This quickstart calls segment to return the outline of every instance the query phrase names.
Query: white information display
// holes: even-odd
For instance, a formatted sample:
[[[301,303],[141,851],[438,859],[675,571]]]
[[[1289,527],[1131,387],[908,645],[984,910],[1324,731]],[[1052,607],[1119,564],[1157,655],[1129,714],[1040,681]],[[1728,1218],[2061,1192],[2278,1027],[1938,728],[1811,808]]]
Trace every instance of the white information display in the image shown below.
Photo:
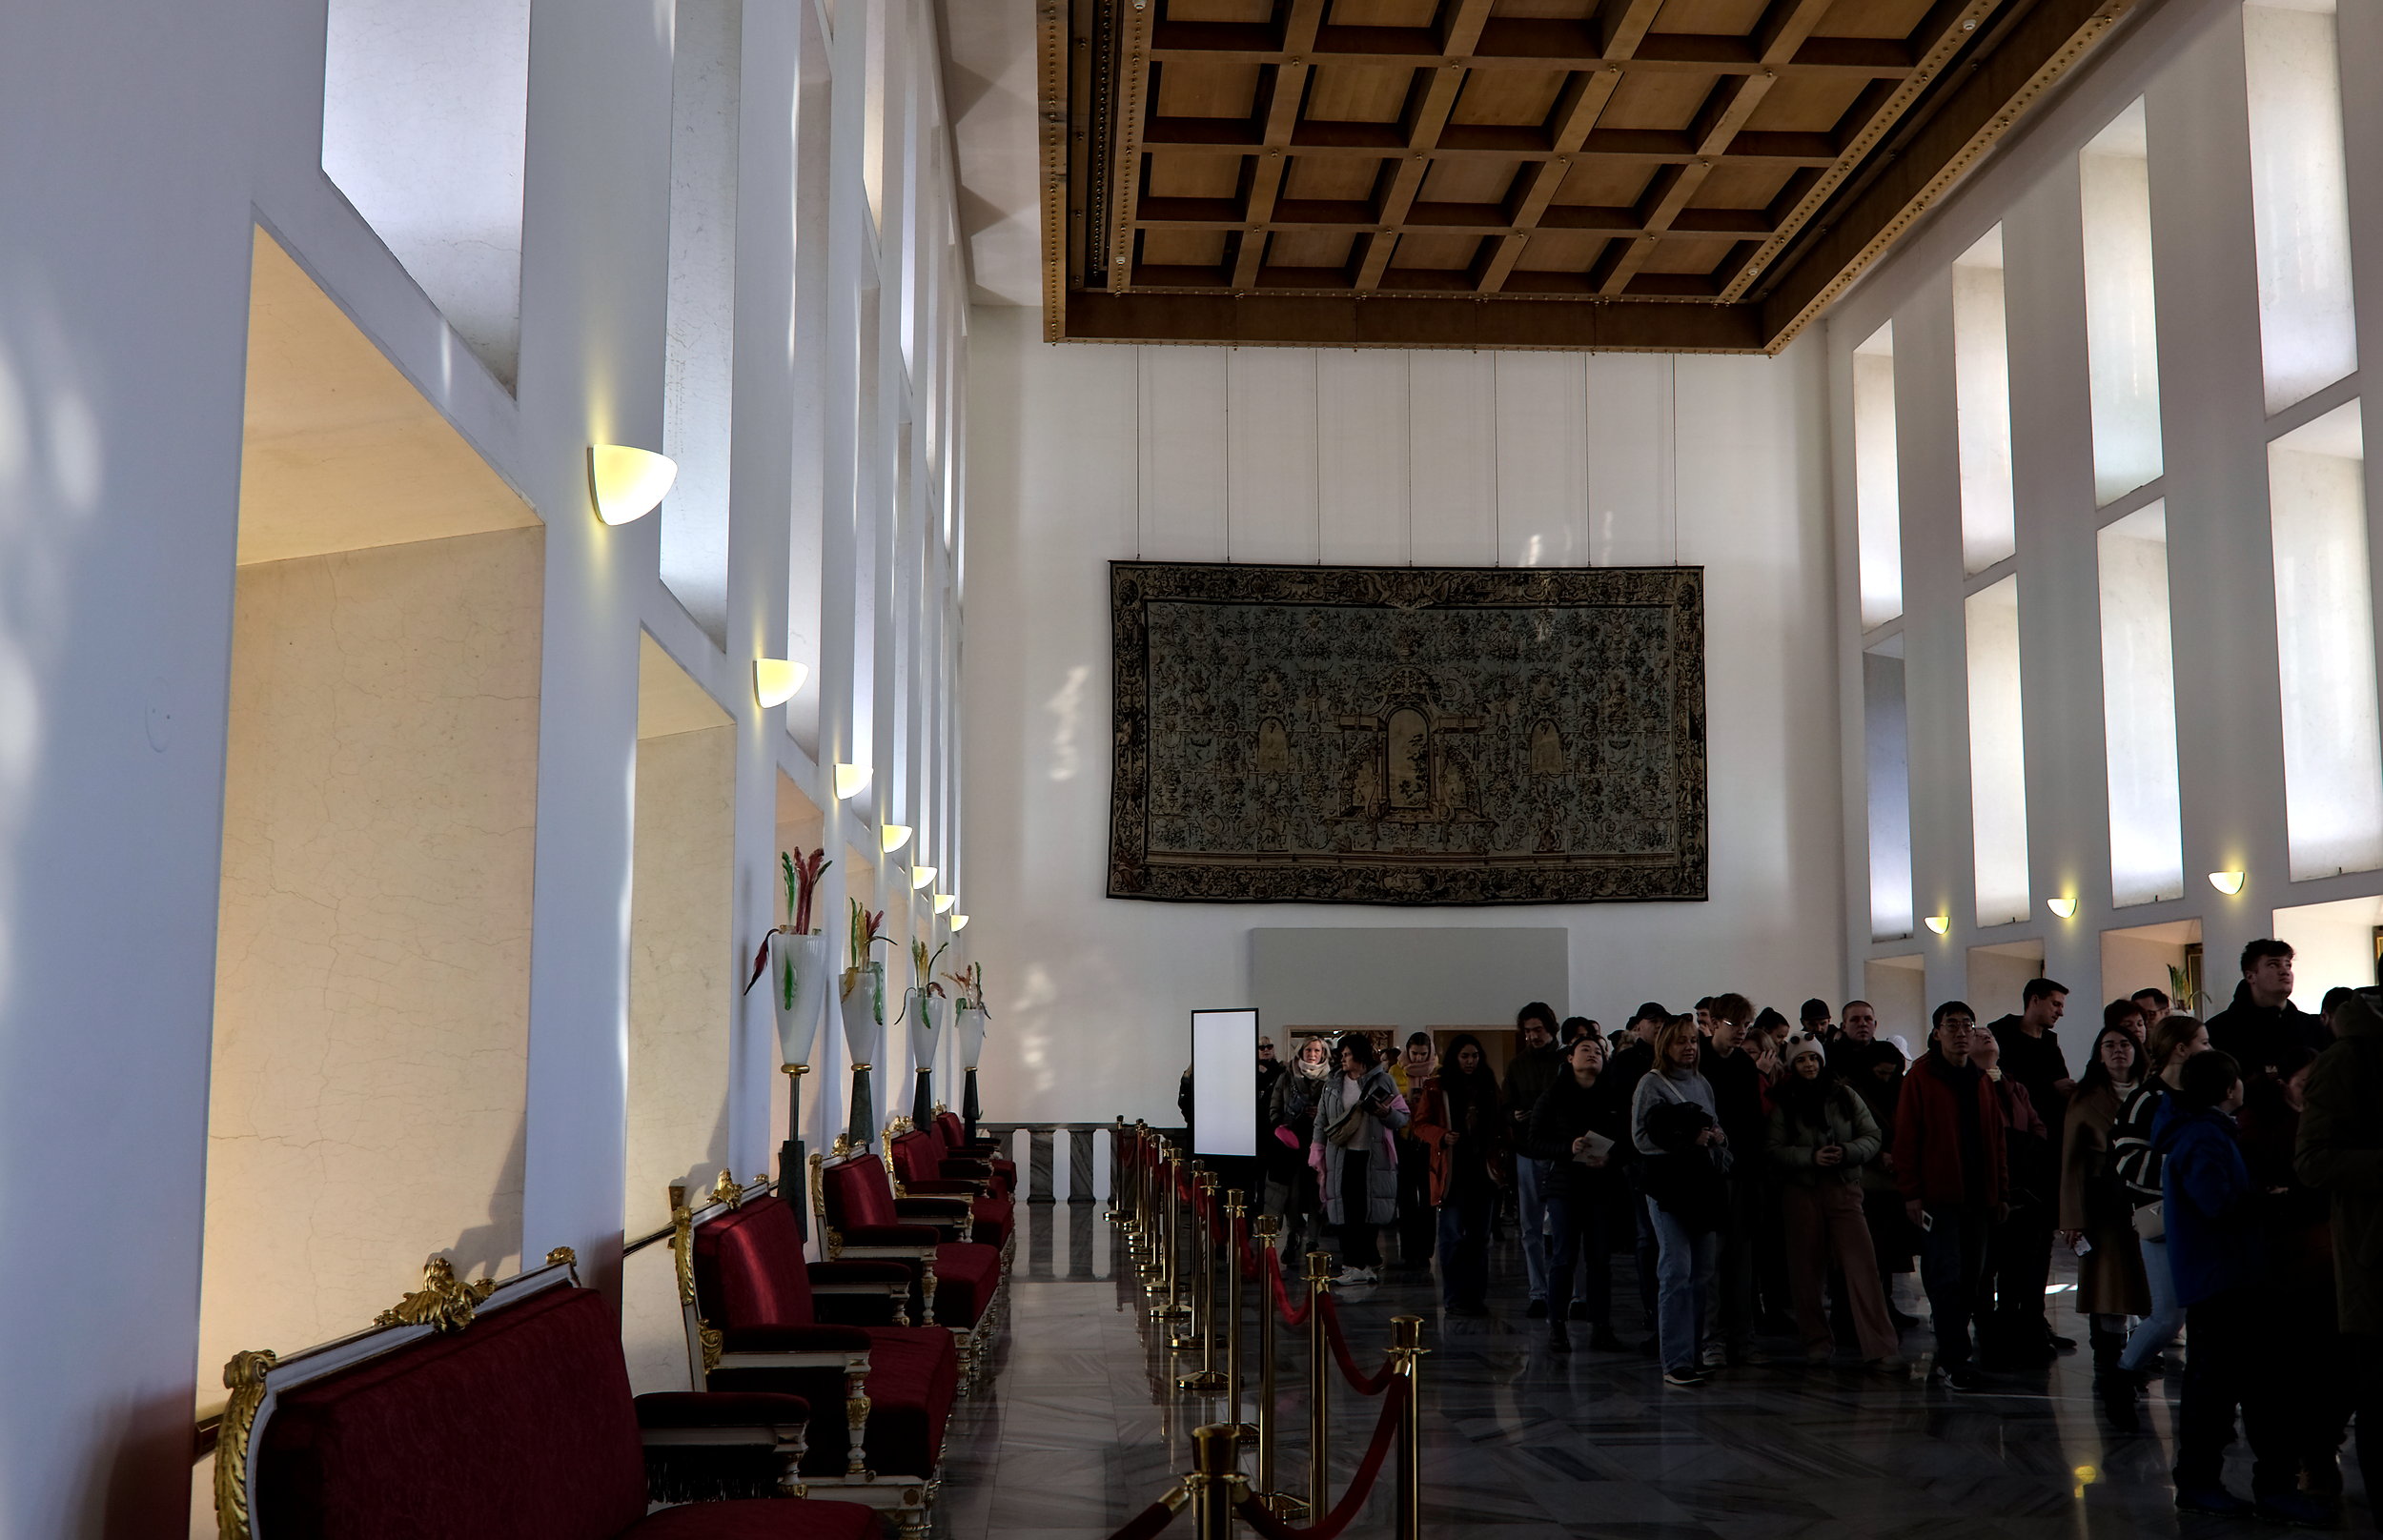
[[[1258,1012],[1254,1009],[1195,1011],[1192,1013],[1192,1087],[1191,1146],[1194,1155],[1250,1158],[1257,1155],[1256,1044],[1259,1034]]]

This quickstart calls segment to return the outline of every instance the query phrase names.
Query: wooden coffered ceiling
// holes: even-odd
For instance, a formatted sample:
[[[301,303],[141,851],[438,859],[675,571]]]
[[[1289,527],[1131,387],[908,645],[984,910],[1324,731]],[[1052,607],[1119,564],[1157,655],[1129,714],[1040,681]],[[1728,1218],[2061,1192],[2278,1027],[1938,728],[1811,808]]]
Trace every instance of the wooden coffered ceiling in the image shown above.
[[[1050,340],[1757,352],[1782,348],[2128,11],[2154,0],[1039,0],[1046,314]]]

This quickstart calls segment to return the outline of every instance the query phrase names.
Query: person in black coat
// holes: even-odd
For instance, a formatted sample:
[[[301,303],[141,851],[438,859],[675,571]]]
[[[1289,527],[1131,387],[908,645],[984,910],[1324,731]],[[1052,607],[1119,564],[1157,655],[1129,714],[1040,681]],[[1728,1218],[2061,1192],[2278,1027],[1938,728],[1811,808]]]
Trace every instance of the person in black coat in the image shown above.
[[[2322,1019],[2298,1009],[2290,1000],[2294,985],[2293,950],[2287,942],[2272,938],[2254,940],[2245,946],[2239,960],[2242,978],[2230,1005],[2207,1020],[2210,1046],[2234,1057],[2248,1080],[2276,1077],[2290,1048],[2298,1047],[2320,1054],[2331,1042]]]
[[[1576,1039],[1566,1052],[1562,1069],[1537,1102],[1529,1124],[1527,1148],[1541,1161],[1541,1193],[1547,1216],[1547,1272],[1550,1301],[1574,1299],[1571,1314],[1592,1322],[1591,1349],[1612,1351],[1619,1348],[1611,1327],[1610,1250],[1622,1191],[1616,1156],[1626,1144],[1627,1108],[1601,1083],[1606,1049],[1602,1039],[1592,1032]],[[1549,1346],[1558,1353],[1572,1350],[1563,1316],[1551,1309]],[[1578,1299],[1572,1293],[1576,1266],[1585,1267],[1584,1286]]]

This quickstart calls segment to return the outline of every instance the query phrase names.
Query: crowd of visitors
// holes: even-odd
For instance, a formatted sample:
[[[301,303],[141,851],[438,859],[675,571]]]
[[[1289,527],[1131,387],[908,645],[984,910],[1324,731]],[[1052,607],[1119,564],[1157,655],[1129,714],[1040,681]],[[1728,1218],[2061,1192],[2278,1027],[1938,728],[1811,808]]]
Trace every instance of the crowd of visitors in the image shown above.
[[[1726,991],[1676,1014],[1650,1001],[1615,1032],[1536,1002],[1522,1008],[1502,1067],[1478,1034],[1416,1035],[1386,1057],[1364,1032],[1303,1038],[1286,1064],[1262,1047],[1259,1080],[1265,1200],[1292,1254],[1335,1241],[1343,1284],[1372,1284],[1395,1266],[1420,1280],[1436,1261],[1442,1307],[1450,1316],[1490,1315],[1492,1237],[1511,1214],[1522,1247],[1525,1318],[1543,1321],[1547,1349],[1612,1352],[1654,1353],[1668,1386],[1692,1390],[1721,1370],[1768,1363],[1761,1341],[1799,1343],[1805,1360],[1910,1375],[1895,1282],[1916,1270],[1927,1310],[1928,1375],[1950,1391],[1972,1394],[2079,1347],[2046,1310],[2055,1249],[2075,1257],[2074,1295],[2103,1414],[2118,1434],[2140,1430],[2139,1401],[2162,1376],[2180,1383],[2173,1473],[2179,1509],[2322,1527],[2339,1513],[2340,1451],[2354,1418],[2368,1491],[2382,1491],[2383,1383],[2383,991],[2331,991],[2319,1016],[2292,1006],[2292,949],[2269,939],[2246,947],[2232,1002],[2203,1023],[2153,988],[2109,1003],[2074,1076],[2057,1032],[2069,991],[2049,978],[2027,983],[2016,1011],[1984,1024],[1965,1002],[1937,1004],[1922,1045],[1884,1036],[1869,1003],[1804,1001],[1795,1022]],[[1613,1311],[1617,1252],[1628,1255],[1650,1337],[1625,1345]],[[2218,1464],[2238,1427],[2253,1457],[2251,1499],[2228,1491]],[[1381,1233],[1395,1226],[1397,1263],[1382,1261]]]

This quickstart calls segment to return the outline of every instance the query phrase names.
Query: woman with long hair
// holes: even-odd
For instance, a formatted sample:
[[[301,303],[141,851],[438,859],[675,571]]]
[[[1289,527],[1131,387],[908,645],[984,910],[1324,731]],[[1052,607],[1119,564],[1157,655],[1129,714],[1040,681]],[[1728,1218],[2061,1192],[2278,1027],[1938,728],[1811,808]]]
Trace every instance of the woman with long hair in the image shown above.
[[[2068,1101],[2062,1129],[2058,1213],[2059,1242],[2079,1253],[2076,1309],[2088,1317],[2090,1348],[2108,1412],[2123,1428],[2134,1424],[2131,1392],[2116,1370],[2125,1341],[2127,1318],[2149,1312],[2150,1295],[2129,1201],[2110,1152],[2110,1132],[2122,1105],[2141,1081],[2143,1055],[2130,1023],[2141,1019],[2129,1001],[2127,1012],[2108,1019],[2093,1043],[2088,1063]]]
[[[1316,1107],[1310,1165],[1317,1170],[1326,1221],[1340,1238],[1341,1280],[1350,1283],[1378,1282],[1379,1251],[1378,1231],[1396,1217],[1397,1162],[1392,1135],[1410,1121],[1407,1105],[1366,1035],[1352,1030],[1337,1041],[1337,1072],[1327,1076]]]
[[[1542,1194],[1547,1204],[1547,1271],[1550,1302],[1575,1300],[1573,1286],[1576,1265],[1586,1269],[1576,1307],[1592,1325],[1591,1348],[1603,1351],[1619,1350],[1611,1324],[1611,1240],[1621,1189],[1616,1157],[1624,1132],[1620,1106],[1599,1087],[1606,1058],[1603,1039],[1592,1032],[1577,1037],[1566,1048],[1562,1069],[1538,1102],[1528,1131],[1532,1152],[1543,1161]],[[1559,1353],[1572,1350],[1564,1316],[1551,1307],[1549,1347]]]
[[[2177,1298],[2168,1253],[2162,1200],[2162,1155],[2151,1144],[2163,1104],[2181,1083],[2184,1063],[2210,1046],[2206,1026],[2197,1017],[2177,1012],[2165,1017],[2151,1031],[2147,1057],[2147,1073],[2123,1100],[2109,1129],[2109,1152],[2129,1202],[2132,1227],[2139,1238],[2150,1308],[2130,1332],[2117,1359],[2118,1367],[2139,1383],[2149,1379],[2148,1366],[2171,1344],[2185,1326],[2185,1307]]]
[[[1316,1105],[1331,1071],[1330,1044],[1322,1036],[1302,1039],[1290,1065],[1276,1080],[1270,1104],[1267,1133],[1261,1146],[1266,1150],[1268,1178],[1264,1210],[1281,1220],[1280,1244],[1284,1256],[1294,1259],[1321,1246],[1320,1203],[1315,1172],[1309,1162]]]
[[[1490,1241],[1504,1128],[1497,1081],[1477,1036],[1460,1032],[1447,1043],[1438,1073],[1427,1080],[1413,1109],[1410,1129],[1430,1152],[1430,1195],[1437,1215],[1442,1300],[1448,1315],[1486,1316]]]
[[[1785,1045],[1786,1074],[1773,1090],[1768,1130],[1769,1156],[1784,1171],[1783,1201],[1788,1268],[1796,1316],[1809,1363],[1826,1363],[1834,1344],[1823,1299],[1823,1286],[1832,1269],[1841,1276],[1859,1348],[1866,1364],[1881,1370],[1901,1367],[1900,1344],[1885,1307],[1861,1195],[1862,1171],[1882,1155],[1884,1142],[1865,1102],[1828,1069],[1819,1039],[1798,1035]]]
[[[1636,1148],[1647,1158],[1646,1203],[1658,1244],[1658,1334],[1666,1385],[1693,1388],[1710,1378],[1699,1360],[1705,1324],[1705,1303],[1715,1278],[1720,1228],[1728,1200],[1721,1184],[1731,1157],[1717,1113],[1713,1087],[1699,1070],[1700,1045],[1693,1018],[1674,1018],[1660,1031],[1655,1045],[1655,1068],[1641,1079],[1634,1094],[1630,1125]]]

